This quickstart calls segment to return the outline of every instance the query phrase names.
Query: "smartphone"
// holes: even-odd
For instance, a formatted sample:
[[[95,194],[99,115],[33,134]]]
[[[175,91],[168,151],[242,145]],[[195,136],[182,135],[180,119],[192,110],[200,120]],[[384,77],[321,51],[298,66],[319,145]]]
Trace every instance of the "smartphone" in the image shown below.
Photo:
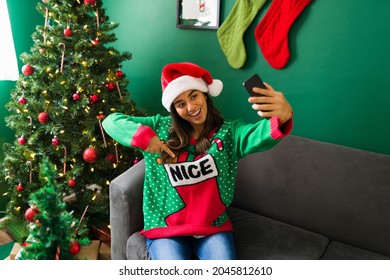
[[[252,76],[243,83],[243,85],[251,96],[258,96],[259,94],[252,91],[253,87],[257,87],[261,88],[266,89],[266,88],[262,80],[258,74],[255,74]]]

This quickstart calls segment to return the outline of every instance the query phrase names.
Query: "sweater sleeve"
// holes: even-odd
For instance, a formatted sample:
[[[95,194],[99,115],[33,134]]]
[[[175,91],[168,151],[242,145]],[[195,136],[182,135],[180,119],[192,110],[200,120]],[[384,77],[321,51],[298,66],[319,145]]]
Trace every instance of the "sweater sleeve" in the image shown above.
[[[157,117],[138,117],[130,116],[120,113],[113,113],[108,116],[103,120],[102,125],[107,134],[108,134],[115,140],[119,143],[127,147],[132,147],[139,148],[145,151],[151,138],[152,138],[156,135],[155,130],[157,123]]]
[[[281,127],[277,118],[278,117],[273,117],[268,120],[264,119],[257,122],[253,124],[248,124],[240,120],[233,122],[232,126],[232,130],[233,136],[235,143],[235,152],[238,158],[242,158],[252,153],[264,151],[270,149],[275,146],[278,142],[286,136],[290,134],[293,126],[293,120],[291,119],[282,126]]]

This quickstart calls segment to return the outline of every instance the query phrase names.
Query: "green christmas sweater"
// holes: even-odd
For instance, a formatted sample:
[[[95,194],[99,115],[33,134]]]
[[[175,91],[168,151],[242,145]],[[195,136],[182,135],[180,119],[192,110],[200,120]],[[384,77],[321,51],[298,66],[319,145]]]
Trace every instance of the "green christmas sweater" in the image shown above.
[[[137,148],[143,152],[145,163],[144,193],[143,198],[144,228],[140,233],[150,239],[184,235],[205,236],[222,231],[232,231],[232,225],[225,211],[233,199],[237,165],[238,160],[252,153],[264,151],[273,147],[285,136],[289,134],[292,128],[292,118],[281,129],[277,117],[261,120],[254,124],[247,124],[240,120],[232,121],[225,121],[221,127],[209,136],[211,146],[205,154],[198,154],[195,148],[196,139],[192,139],[184,152],[176,157],[176,162],[167,164],[160,164],[159,154],[145,152],[151,138],[157,135],[162,141],[167,141],[172,119],[168,116],[137,117],[125,115],[121,113],[115,113],[106,117],[102,124],[105,131],[115,140],[124,146]]]

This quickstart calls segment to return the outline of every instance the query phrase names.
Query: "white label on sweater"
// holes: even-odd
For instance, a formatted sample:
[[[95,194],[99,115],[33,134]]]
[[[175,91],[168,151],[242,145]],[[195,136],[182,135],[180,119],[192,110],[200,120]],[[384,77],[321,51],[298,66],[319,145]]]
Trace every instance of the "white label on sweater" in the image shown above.
[[[218,171],[215,162],[214,158],[209,154],[195,161],[191,162],[174,163],[166,164],[164,166],[168,174],[171,185],[175,187],[181,186],[192,185],[196,184],[201,182],[218,176]]]

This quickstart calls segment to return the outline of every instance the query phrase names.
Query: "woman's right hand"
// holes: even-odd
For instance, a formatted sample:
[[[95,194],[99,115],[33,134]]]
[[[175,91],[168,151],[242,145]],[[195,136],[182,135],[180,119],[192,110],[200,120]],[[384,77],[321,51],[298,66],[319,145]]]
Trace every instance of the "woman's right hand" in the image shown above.
[[[146,151],[150,153],[160,153],[163,151],[164,151],[169,154],[172,158],[175,158],[175,155],[164,142],[157,137],[159,136],[155,136],[153,137],[152,137],[147,147]]]

